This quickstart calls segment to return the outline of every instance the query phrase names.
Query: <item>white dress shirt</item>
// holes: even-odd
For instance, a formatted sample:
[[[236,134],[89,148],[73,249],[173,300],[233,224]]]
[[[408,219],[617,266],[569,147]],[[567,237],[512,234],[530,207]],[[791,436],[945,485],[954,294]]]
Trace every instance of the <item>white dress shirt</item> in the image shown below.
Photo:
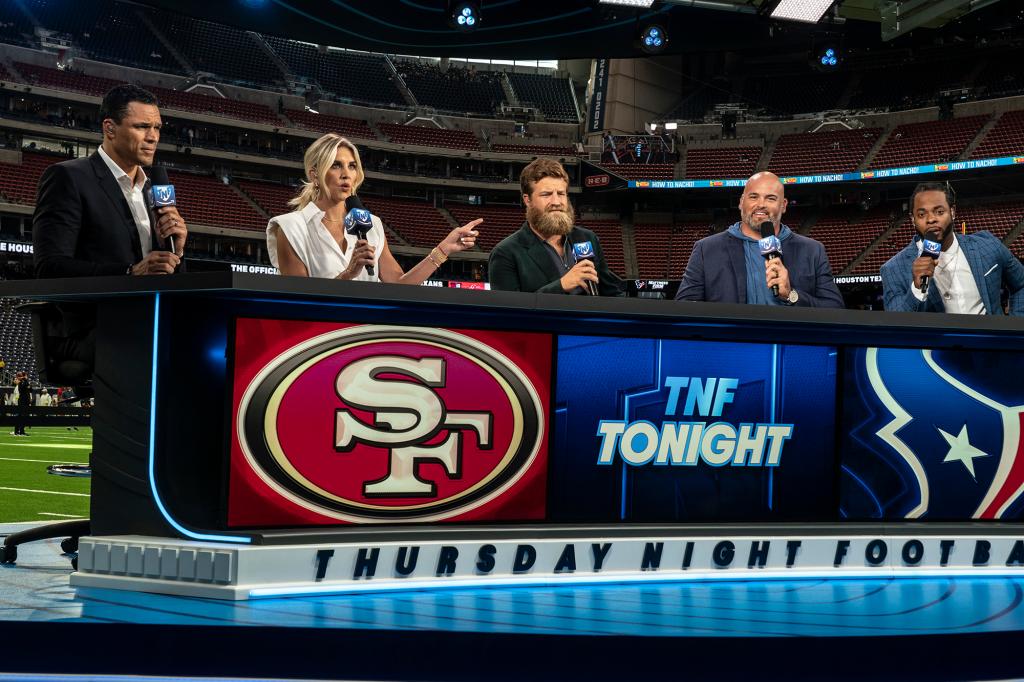
[[[947,313],[973,314],[978,315],[987,314],[970,266],[954,234],[950,248],[941,252],[932,279],[932,286],[936,287],[941,296]],[[911,289],[918,300],[923,302],[927,297],[912,283]],[[923,249],[923,245],[919,240],[918,245],[919,254]]]
[[[347,269],[357,240],[355,235],[345,233],[346,248],[344,252],[322,221],[325,214],[312,201],[303,209],[271,218],[267,228],[268,255],[273,266],[280,269],[277,257],[277,242],[278,230],[283,232],[295,253],[305,266],[310,277],[334,278]],[[375,248],[374,263],[375,273],[371,278],[363,268],[353,279],[357,281],[379,281],[379,261],[385,240],[383,224],[375,214],[372,218],[372,227],[367,234],[367,242]]]
[[[134,185],[129,177],[107,154],[101,146],[98,150],[100,156],[110,170],[121,189],[131,211],[140,239],[143,259],[152,251],[152,244],[151,225],[143,191],[147,178],[141,167],[138,169]]]

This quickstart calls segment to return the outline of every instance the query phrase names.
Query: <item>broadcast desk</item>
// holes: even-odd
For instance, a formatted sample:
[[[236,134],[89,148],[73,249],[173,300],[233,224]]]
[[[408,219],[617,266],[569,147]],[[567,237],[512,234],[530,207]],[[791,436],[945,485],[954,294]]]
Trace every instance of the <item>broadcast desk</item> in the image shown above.
[[[813,575],[1020,574],[1024,569],[1022,424],[1019,378],[1024,341],[1024,323],[1019,319],[686,303],[435,289],[230,273],[199,273],[169,277],[0,282],[0,296],[97,305],[93,473],[91,499],[92,538],[83,538],[73,584],[232,599],[467,584],[539,584]]]

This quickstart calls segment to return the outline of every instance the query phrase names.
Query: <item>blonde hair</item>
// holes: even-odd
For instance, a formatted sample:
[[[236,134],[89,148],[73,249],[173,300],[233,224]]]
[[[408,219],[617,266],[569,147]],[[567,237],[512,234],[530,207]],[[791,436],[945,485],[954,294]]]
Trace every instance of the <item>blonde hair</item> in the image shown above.
[[[343,147],[349,150],[352,154],[356,164],[356,176],[352,186],[353,195],[365,179],[365,175],[358,150],[355,145],[345,138],[335,133],[327,133],[315,141],[306,151],[304,157],[304,164],[306,179],[298,195],[289,201],[288,205],[298,210],[304,209],[307,205],[320,197],[321,189],[326,183],[326,175],[336,160],[337,152],[339,148]]]

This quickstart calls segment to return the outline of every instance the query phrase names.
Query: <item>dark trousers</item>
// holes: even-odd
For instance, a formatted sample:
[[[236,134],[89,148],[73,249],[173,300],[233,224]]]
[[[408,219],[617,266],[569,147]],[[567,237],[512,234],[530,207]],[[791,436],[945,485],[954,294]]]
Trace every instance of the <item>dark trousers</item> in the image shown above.
[[[17,407],[17,411],[14,431],[15,435],[26,435],[25,426],[27,420],[29,407],[28,405],[19,404]]]

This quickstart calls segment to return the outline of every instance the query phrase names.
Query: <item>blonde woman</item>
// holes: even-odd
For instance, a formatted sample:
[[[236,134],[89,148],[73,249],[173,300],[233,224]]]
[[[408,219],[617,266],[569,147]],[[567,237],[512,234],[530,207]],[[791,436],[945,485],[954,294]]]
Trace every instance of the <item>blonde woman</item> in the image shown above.
[[[305,152],[304,163],[307,180],[298,196],[289,202],[297,210],[271,219],[267,229],[268,252],[272,263],[284,275],[409,284],[420,284],[436,271],[451,254],[473,247],[478,233],[474,228],[483,221],[478,219],[451,231],[426,257],[407,272],[403,270],[389,250],[382,222],[374,215],[371,229],[364,240],[345,232],[343,221],[346,214],[345,200],[355,193],[365,177],[358,150],[350,141],[336,134],[328,133],[313,143]],[[373,266],[375,275],[368,276],[366,266]]]

